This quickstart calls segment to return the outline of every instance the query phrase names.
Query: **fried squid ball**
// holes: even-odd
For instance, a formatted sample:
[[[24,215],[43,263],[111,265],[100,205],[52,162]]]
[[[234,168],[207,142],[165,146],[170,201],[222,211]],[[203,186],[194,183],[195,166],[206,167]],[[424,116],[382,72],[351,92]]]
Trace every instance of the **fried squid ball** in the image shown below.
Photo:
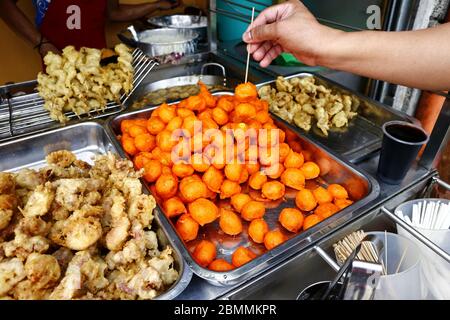
[[[286,208],[281,211],[281,212],[278,219],[282,226],[287,230],[294,233],[298,232],[302,227],[304,218],[302,213],[300,210],[292,208]]]
[[[187,211],[185,206],[181,199],[177,197],[173,197],[169,199],[168,199],[163,202],[163,209],[166,216],[170,218],[186,213]]]
[[[211,263],[208,267],[210,270],[218,272],[223,272],[230,271],[234,269],[234,266],[225,260],[223,259],[218,259],[211,262]]]
[[[225,179],[222,184],[220,190],[220,198],[223,199],[229,198],[236,194],[240,193],[241,191],[241,187],[239,184],[239,183],[226,179]]]
[[[209,166],[209,167],[204,174],[202,178],[203,182],[205,183],[209,190],[218,193],[220,192],[220,189],[224,180],[224,176],[221,170],[216,169],[214,166]]]
[[[178,219],[176,223],[176,229],[182,239],[187,242],[187,241],[191,241],[197,238],[199,228],[199,224],[189,215],[191,214],[182,214]]]
[[[246,204],[252,200],[250,196],[248,194],[240,193],[231,197],[230,203],[236,211],[240,213],[245,204]]]
[[[196,247],[193,253],[193,256],[195,260],[199,265],[203,267],[207,267],[209,265],[213,262],[217,255],[217,251],[216,247],[211,241],[207,240],[202,240]]]
[[[272,200],[277,200],[282,198],[285,194],[285,186],[281,183],[277,181],[269,181],[271,182],[266,182],[262,187],[262,195],[266,198]]]
[[[304,189],[305,185],[305,178],[303,175],[301,170],[296,168],[287,168],[283,173],[281,176],[281,182],[288,187],[298,190]]]
[[[264,238],[264,244],[267,250],[270,250],[278,246],[287,240],[285,236],[280,230],[276,229],[277,230],[272,230],[266,233],[265,237]]]
[[[170,198],[176,195],[178,188],[178,181],[176,177],[172,174],[163,173],[160,176],[156,181],[155,188],[157,193],[161,198],[166,199]]]
[[[256,219],[251,221],[248,228],[248,233],[251,239],[256,243],[262,243],[264,242],[264,238],[267,232],[269,232],[269,228],[267,223],[266,223],[264,219],[260,218],[262,219]]]
[[[241,220],[239,216],[234,212],[233,211],[221,208],[220,210],[220,214],[219,225],[221,229],[225,234],[233,236],[237,235],[241,233],[243,228]]]
[[[304,211],[312,211],[317,206],[317,202],[313,194],[310,190],[306,189],[301,189],[297,194],[295,200],[295,202],[298,208]]]
[[[261,202],[256,201],[252,200],[243,206],[241,213],[242,218],[247,221],[251,221],[255,219],[259,219],[263,217],[265,213],[265,207],[263,203]]]
[[[242,246],[239,246],[232,255],[232,263],[235,267],[239,267],[249,262],[257,257],[257,256],[254,252],[249,249]]]

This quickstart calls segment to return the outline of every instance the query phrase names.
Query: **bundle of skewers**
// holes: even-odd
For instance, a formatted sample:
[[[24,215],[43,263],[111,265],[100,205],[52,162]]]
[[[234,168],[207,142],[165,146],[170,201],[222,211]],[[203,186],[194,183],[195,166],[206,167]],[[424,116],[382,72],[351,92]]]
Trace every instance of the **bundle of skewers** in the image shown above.
[[[425,200],[412,204],[412,211],[409,215],[408,213],[404,214],[402,210],[397,211],[397,215],[410,225],[416,228],[426,229],[433,230],[445,230],[450,228],[450,203],[445,203],[441,201],[437,200],[431,200],[423,199]]]

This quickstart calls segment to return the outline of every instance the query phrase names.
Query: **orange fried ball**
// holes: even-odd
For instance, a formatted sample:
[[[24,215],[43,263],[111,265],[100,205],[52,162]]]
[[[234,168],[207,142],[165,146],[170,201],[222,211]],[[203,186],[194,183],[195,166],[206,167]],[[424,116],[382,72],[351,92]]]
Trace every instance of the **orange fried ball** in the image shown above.
[[[259,171],[260,169],[260,165],[257,161],[256,163],[247,163],[246,166],[247,170],[249,174],[250,175],[251,175]]]
[[[140,135],[144,134],[148,133],[147,132],[146,128],[139,125],[132,125],[128,130],[128,134],[132,137],[134,138]]]
[[[318,204],[326,203],[334,201],[332,196],[327,190],[320,186],[320,187],[317,188],[313,190],[313,194]]]
[[[232,263],[235,267],[239,267],[249,262],[258,256],[255,253],[249,249],[242,246],[239,246],[232,255]]]
[[[273,166],[268,168],[266,173],[270,179],[279,179],[282,175],[285,170],[284,166],[280,163],[277,163],[277,164]]]
[[[267,181],[267,176],[263,173],[259,171],[252,173],[249,179],[249,185],[252,189],[259,190],[260,190]]]
[[[175,117],[167,124],[166,129],[167,130],[172,132],[176,130],[181,128],[183,121],[184,120],[180,117],[178,116],[176,117]]]
[[[156,140],[154,136],[150,134],[146,133],[136,136],[134,140],[136,148],[140,151],[144,152],[148,152],[152,150],[153,150],[156,145]]]
[[[217,193],[220,192],[220,189],[224,180],[224,177],[222,171],[217,169],[213,166],[210,166],[204,174],[202,178],[203,182],[205,183],[209,190],[210,190]]]
[[[147,125],[146,127],[149,133],[153,135],[157,135],[157,134],[165,129],[165,124],[160,118],[156,117],[152,117],[147,121]]]
[[[242,223],[240,218],[237,214],[230,210],[225,209],[221,208],[223,209],[220,209],[220,214],[219,225],[222,231],[226,234],[233,236],[237,235],[241,233],[243,228]]]
[[[249,103],[239,103],[235,108],[235,114],[237,118],[238,119],[242,121],[253,118],[256,114],[256,110],[255,106]]]
[[[218,260],[214,260],[208,267],[210,270],[218,272],[222,272],[229,271],[234,269],[234,266],[225,260],[223,259],[216,259]]]
[[[301,169],[293,168],[287,168],[283,173],[281,176],[281,182],[288,187],[298,190],[304,189],[305,185],[305,178],[300,170]]]
[[[186,213],[187,211],[185,206],[181,199],[177,197],[172,197],[172,198],[165,200],[163,204],[163,208],[164,212],[168,218],[170,218]]]
[[[217,250],[215,245],[210,241],[206,240],[202,240],[196,247],[193,253],[193,256],[195,260],[199,265],[203,267],[207,267],[209,265],[213,262],[217,255]]]
[[[199,224],[188,214],[182,214],[178,219],[176,225],[176,229],[178,232],[181,238],[185,241],[191,241],[197,238],[197,236],[199,228]]]
[[[285,241],[286,241],[286,237],[285,236],[280,230],[279,231],[278,229],[267,232],[264,238],[264,244],[267,250],[270,250],[281,244]]]
[[[172,174],[162,173],[156,181],[155,187],[157,193],[161,198],[166,199],[170,198],[176,195],[178,187],[178,181],[176,177]]]
[[[341,210],[353,204],[353,201],[348,199],[335,199],[334,202],[335,205]]]
[[[133,160],[134,165],[137,170],[144,168],[145,164],[147,164],[151,159],[152,161],[152,157],[151,153],[147,152],[141,152],[135,156]]]
[[[265,213],[265,207],[263,203],[262,202],[254,201],[252,200],[243,206],[241,213],[242,218],[247,221],[251,221],[255,219],[259,219],[263,217]]]
[[[139,151],[136,147],[134,141],[134,139],[128,135],[124,135],[121,140],[122,146],[125,152],[128,154],[133,156],[137,154]]]
[[[288,155],[287,155],[285,160],[284,161],[284,167],[287,168],[301,168],[304,162],[303,154],[302,153],[298,153],[292,150],[291,149]]]
[[[231,101],[232,97],[227,96],[223,96],[218,99],[217,107],[218,107],[229,113],[234,110],[234,104],[232,100]]]
[[[251,100],[257,98],[257,90],[255,85],[249,82],[241,84],[239,84],[235,89],[235,96],[238,100],[245,101]]]
[[[165,103],[163,103],[158,109],[158,115],[161,120],[165,123],[169,123],[172,119],[176,117],[176,112],[174,107],[172,106],[170,106]]]
[[[163,151],[167,152],[171,152],[173,148],[177,145],[177,141],[176,140],[172,138],[172,132],[171,132],[167,130],[162,130],[156,137],[156,143],[159,148]]]
[[[245,166],[242,164],[235,163],[231,163],[226,165],[224,171],[226,178],[232,181],[239,182],[241,178],[243,170],[245,170]]]
[[[266,198],[272,200],[277,200],[282,198],[285,194],[285,186],[281,183],[277,181],[269,181],[271,182],[266,182],[262,187],[262,195]]]
[[[298,232],[302,227],[304,218],[302,213],[300,210],[292,208],[286,208],[281,211],[281,212],[278,219],[282,226],[287,230],[294,233]]]
[[[225,179],[222,184],[220,190],[220,198],[223,199],[229,198],[236,194],[240,193],[241,191],[241,187],[239,184],[239,183],[226,179]]]
[[[198,178],[199,179],[193,179],[185,180],[185,182],[181,184],[180,185],[180,191],[183,198],[184,199],[188,202],[192,202],[198,199],[206,197],[207,193],[207,187],[205,183]]]
[[[264,219],[260,218],[262,219],[256,219],[251,221],[248,228],[248,233],[251,239],[256,243],[262,243],[264,242],[264,238],[267,232],[269,232],[269,228],[267,223],[266,223]]]
[[[319,216],[315,214],[312,214],[308,216],[304,219],[303,225],[303,229],[306,230],[312,227],[322,221],[322,220]]]
[[[199,225],[203,226],[214,221],[218,218],[219,214],[219,210],[217,206],[211,201],[207,199],[201,198],[196,200],[188,205],[189,212],[192,217],[195,221],[199,223]]]
[[[192,158],[192,162],[191,164],[195,171],[200,172],[205,172],[210,168],[210,164],[207,158],[202,155],[201,153],[196,153],[192,155],[191,160]]]
[[[297,194],[295,200],[295,202],[298,208],[304,211],[311,211],[317,206],[317,202],[313,194],[310,190],[306,189],[301,189]]]
[[[339,207],[332,203],[324,203],[322,204],[321,204],[314,210],[314,214],[318,215],[322,220],[323,220],[331,216],[337,212],[339,211]]]
[[[327,189],[330,194],[336,199],[346,199],[348,198],[348,194],[345,188],[342,186],[338,184],[330,184]]]
[[[161,176],[162,172],[162,167],[161,163],[157,160],[150,160],[145,164],[144,169],[144,176],[143,176],[146,181],[150,183],[154,182]]]
[[[172,171],[177,177],[182,178],[190,176],[194,173],[194,168],[190,165],[185,163],[179,162],[177,163],[175,163],[172,167]]]
[[[212,114],[213,119],[217,124],[222,126],[223,125],[225,124],[229,121],[227,112],[223,109],[219,107],[217,107],[213,109]]]
[[[245,205],[252,200],[250,196],[247,194],[240,193],[232,196],[230,202],[233,207],[236,211],[240,213]]]
[[[320,174],[320,169],[318,165],[316,163],[312,162],[305,162],[301,167],[300,169],[307,180],[313,179],[317,178]]]
[[[289,154],[291,150],[288,144],[286,143],[281,143],[279,146],[279,159],[280,163],[284,163],[284,162]]]

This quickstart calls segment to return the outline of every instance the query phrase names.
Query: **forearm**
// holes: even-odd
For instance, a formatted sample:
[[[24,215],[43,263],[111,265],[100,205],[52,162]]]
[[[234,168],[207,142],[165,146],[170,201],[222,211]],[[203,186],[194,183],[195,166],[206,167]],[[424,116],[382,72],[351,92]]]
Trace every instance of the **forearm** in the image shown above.
[[[159,9],[158,2],[154,3],[150,3],[137,5],[119,5],[115,8],[110,11],[109,18],[113,21],[130,21],[141,18]]]
[[[41,35],[34,25],[16,5],[15,1],[9,0],[0,0],[0,16],[3,20],[14,32],[18,34],[30,43],[31,45],[36,46],[40,41]]]
[[[450,38],[450,23],[438,27],[424,30],[403,32],[383,32],[369,31],[346,33],[337,31],[330,40],[328,46],[324,46],[324,50],[318,58],[318,64],[334,69],[350,72],[372,78],[412,87],[429,90],[446,90],[450,89]]]

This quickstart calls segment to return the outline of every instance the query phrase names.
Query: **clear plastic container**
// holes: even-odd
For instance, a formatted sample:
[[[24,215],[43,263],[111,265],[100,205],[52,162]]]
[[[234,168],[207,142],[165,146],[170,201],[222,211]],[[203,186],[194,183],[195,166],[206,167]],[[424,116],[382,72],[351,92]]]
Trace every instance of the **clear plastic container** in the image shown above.
[[[370,232],[367,234],[375,235],[379,241],[383,242],[383,249],[380,253],[380,258],[386,271],[386,275],[381,276],[378,283],[374,298],[376,300],[413,300],[424,299],[426,296],[426,291],[423,285],[423,277],[421,271],[421,262],[422,254],[420,249],[414,242],[407,238],[397,234],[381,232]],[[387,260],[386,257],[386,249],[387,251]]]
[[[423,258],[421,262],[421,268],[422,278],[424,282],[424,288],[427,290],[426,299],[450,299],[450,264],[433,252],[427,247],[420,242],[406,230],[397,224],[397,230],[398,234],[402,235],[412,240],[421,249]],[[435,230],[413,227],[442,249],[448,253],[450,253],[450,229],[440,230]],[[400,210],[404,216],[408,216],[411,220],[413,205],[425,201],[439,201],[443,203],[450,203],[450,200],[442,199],[418,199],[406,202],[396,208],[395,213],[396,215]]]

